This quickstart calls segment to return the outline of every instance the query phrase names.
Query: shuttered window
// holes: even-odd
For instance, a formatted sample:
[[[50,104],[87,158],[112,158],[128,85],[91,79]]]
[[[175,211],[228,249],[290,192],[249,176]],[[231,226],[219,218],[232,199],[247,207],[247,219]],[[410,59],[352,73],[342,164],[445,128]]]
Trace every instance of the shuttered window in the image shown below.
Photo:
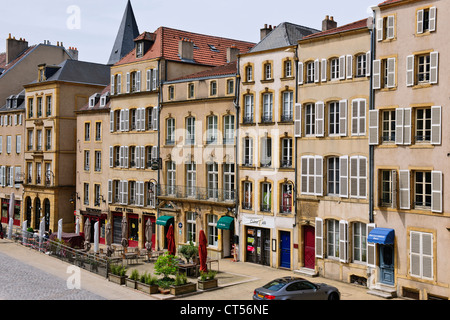
[[[356,99],[352,101],[352,109],[351,124],[352,136],[365,136],[366,134],[366,106],[367,104],[366,99]],[[378,128],[378,121],[376,124]]]
[[[406,61],[406,82],[407,86],[411,86],[423,84],[437,84],[439,76],[439,52],[435,51],[427,54],[415,55],[411,55],[407,56]]]
[[[360,156],[354,156],[350,158],[350,198],[367,198],[367,158]]]
[[[301,193],[304,195],[312,195],[323,196],[323,158],[320,156],[303,156],[301,159]]]
[[[315,218],[315,256],[318,258],[323,258],[323,220],[320,218]]]
[[[433,253],[434,241],[434,237],[432,233],[428,233],[415,231],[410,231],[410,269],[409,271],[411,276],[423,279],[434,279],[434,274],[433,270],[434,268]]]

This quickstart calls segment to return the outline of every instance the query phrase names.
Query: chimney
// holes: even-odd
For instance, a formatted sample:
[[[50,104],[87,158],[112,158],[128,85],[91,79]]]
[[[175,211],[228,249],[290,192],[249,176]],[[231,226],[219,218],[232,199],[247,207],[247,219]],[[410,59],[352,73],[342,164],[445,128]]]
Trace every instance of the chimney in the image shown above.
[[[237,60],[237,57],[240,52],[238,48],[237,49],[235,45],[233,45],[229,48],[227,48],[227,63],[232,62]]]
[[[194,60],[193,53],[194,46],[193,42],[185,38],[183,38],[183,39],[179,41],[178,52],[181,59],[190,60]]]
[[[16,40],[15,37],[11,38],[11,34],[10,33],[8,39],[6,39],[6,64],[8,64],[17,58],[21,53],[27,49],[28,49],[28,42],[24,39],[20,38],[20,40]]]
[[[335,21],[334,20],[333,16],[329,17],[327,14],[325,18],[322,22],[322,31],[325,31],[337,28],[337,22]]]
[[[70,47],[69,46],[68,50],[67,50],[73,61],[74,60],[78,60],[79,51],[76,49],[78,48]]]
[[[266,23],[264,26],[265,27],[260,30],[260,40],[262,40],[273,30],[271,25],[268,26]]]

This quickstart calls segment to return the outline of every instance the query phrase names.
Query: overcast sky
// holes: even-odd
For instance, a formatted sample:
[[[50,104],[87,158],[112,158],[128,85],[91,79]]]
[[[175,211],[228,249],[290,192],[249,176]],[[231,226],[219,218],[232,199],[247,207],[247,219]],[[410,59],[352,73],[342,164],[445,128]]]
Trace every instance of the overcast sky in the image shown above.
[[[264,0],[191,0],[187,1],[175,0],[131,0],[140,32],[147,31],[152,32],[161,26],[199,33],[253,42],[259,42],[259,30],[266,24],[275,26],[283,22],[289,22],[314,28],[321,29],[321,23],[327,14],[334,17],[339,26],[368,17],[369,13],[368,8],[383,1],[381,0],[288,0],[284,1]],[[9,33],[16,38],[25,38],[32,45],[48,40],[53,44],[62,41],[65,47],[78,47],[80,60],[101,63],[107,63],[128,0],[0,0],[3,13],[0,22],[0,52],[4,52],[6,39]]]

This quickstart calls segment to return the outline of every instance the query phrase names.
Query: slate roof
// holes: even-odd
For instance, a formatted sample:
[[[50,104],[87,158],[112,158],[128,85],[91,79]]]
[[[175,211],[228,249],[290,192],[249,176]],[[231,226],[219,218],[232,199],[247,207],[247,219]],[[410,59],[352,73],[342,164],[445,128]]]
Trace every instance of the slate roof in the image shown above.
[[[190,62],[203,65],[216,66],[227,64],[227,48],[234,46],[239,49],[240,53],[246,53],[256,44],[249,42],[201,34],[164,27],[160,27],[153,33],[146,33],[152,35],[154,41],[150,49],[140,58],[136,58],[135,48],[115,65],[119,65],[159,58],[163,58],[167,60],[176,61],[182,61],[178,53],[178,44],[180,40],[192,41],[194,45],[194,59]]]
[[[316,33],[305,37],[301,40],[305,40],[312,39],[328,35],[336,34],[348,31],[360,29],[367,28],[367,23],[368,19],[367,18],[354,22],[335,28],[321,32]]]
[[[78,111],[82,112],[83,111],[92,111],[92,112],[104,110],[109,110],[111,102],[108,98],[108,100],[105,106],[103,107],[100,106],[100,98],[94,107],[89,107],[89,102],[79,109]],[[111,86],[109,85],[103,89],[99,94],[102,96],[110,92],[111,88]]]
[[[8,112],[21,111],[25,110],[25,90],[22,90],[21,92],[16,95],[12,95],[16,97],[14,98],[19,98],[20,102],[20,106],[19,104],[16,108],[7,108],[6,101],[7,100],[0,102],[0,113]]]
[[[130,0],[128,1],[116,38],[109,60],[107,65],[113,65],[121,59],[127,54],[134,48],[134,39],[140,35],[139,31],[131,4]]]
[[[311,28],[302,26],[287,22],[283,22],[274,29],[252,49],[251,48],[250,52],[256,52],[279,48],[295,45],[297,45],[298,40],[300,40],[304,37],[321,31]]]

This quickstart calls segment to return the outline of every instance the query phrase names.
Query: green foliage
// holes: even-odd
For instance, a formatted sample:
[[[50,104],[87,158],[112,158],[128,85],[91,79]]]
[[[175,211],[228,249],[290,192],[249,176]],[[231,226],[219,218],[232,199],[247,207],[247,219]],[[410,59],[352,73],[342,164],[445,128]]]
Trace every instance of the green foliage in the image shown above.
[[[125,276],[127,271],[127,268],[124,266],[116,264],[111,264],[110,267],[110,272],[114,275],[121,276]]]
[[[158,286],[164,289],[169,289],[171,285],[173,285],[175,281],[175,279],[171,278],[163,278],[165,279],[161,279],[157,280],[157,282]]]
[[[131,274],[130,277],[131,280],[137,281],[141,278],[140,277],[139,273],[137,269],[134,269]]]
[[[210,270],[206,272],[200,272],[200,280],[203,281],[209,280],[213,280],[217,274],[217,271],[213,270]]]
[[[171,275],[176,275],[178,271],[178,262],[175,258],[175,256],[168,254],[170,253],[166,253],[163,255],[159,256],[156,262],[154,267],[155,269],[155,274],[159,275],[163,275],[163,279],[167,279]]]
[[[192,241],[190,241],[188,245],[182,245],[179,250],[179,252],[186,260],[186,262],[188,262],[194,257],[198,255],[198,247],[194,246]]]
[[[187,284],[187,278],[186,274],[182,273],[178,273],[176,276],[174,284],[176,286],[184,285]]]
[[[150,273],[144,272],[144,273],[140,275],[139,281],[142,283],[149,285],[155,285],[157,283],[158,279],[156,276],[152,276]]]
[[[33,233],[34,231],[35,230],[31,227],[28,227],[27,230],[27,232]]]

